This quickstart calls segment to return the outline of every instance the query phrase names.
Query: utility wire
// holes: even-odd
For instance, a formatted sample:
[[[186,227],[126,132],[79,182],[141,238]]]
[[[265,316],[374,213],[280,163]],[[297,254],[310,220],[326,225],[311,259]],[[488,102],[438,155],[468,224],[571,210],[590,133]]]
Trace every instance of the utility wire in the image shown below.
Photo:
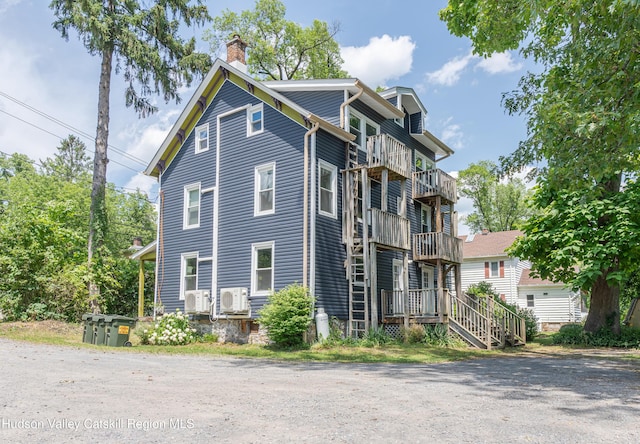
[[[21,106],[45,118],[90,140],[95,142],[95,137],[86,132],[76,128],[40,110],[17,99],[2,91],[0,91],[0,96],[4,97]],[[120,149],[108,143],[109,147],[121,155],[146,167],[147,166],[147,162]]]
[[[34,127],[55,137],[62,140],[66,139],[45,129],[33,123],[27,121],[8,112],[4,110],[0,109],[0,113],[1,112]],[[126,168],[137,173],[141,172],[130,166],[117,161],[113,159],[108,159],[109,161]]]

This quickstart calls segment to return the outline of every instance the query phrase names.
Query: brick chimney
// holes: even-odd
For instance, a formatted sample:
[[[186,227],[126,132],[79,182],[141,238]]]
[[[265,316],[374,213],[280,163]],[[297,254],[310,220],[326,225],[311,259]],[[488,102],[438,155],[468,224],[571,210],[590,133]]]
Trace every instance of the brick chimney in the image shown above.
[[[240,37],[241,36],[235,34],[231,41],[227,42],[227,63],[245,73],[247,73],[246,58],[245,60],[246,55],[245,52],[247,45]]]

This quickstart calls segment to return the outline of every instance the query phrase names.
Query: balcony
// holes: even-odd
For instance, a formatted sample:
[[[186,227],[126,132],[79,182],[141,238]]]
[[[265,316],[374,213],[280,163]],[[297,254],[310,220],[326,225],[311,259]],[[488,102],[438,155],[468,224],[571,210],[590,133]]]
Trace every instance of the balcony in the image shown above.
[[[421,171],[413,173],[412,187],[413,199],[423,202],[425,202],[434,197],[440,196],[446,201],[454,204],[457,200],[456,179],[438,169],[430,169],[432,170]]]
[[[367,164],[369,176],[379,181],[385,169],[389,171],[389,180],[393,180],[406,179],[411,177],[412,154],[410,150],[402,143],[387,134],[380,134],[367,137]]]
[[[463,254],[462,251],[462,240],[456,237],[440,232],[432,232],[428,233],[419,233],[413,235],[413,260],[418,261],[432,262],[439,259],[451,263],[462,263]]]
[[[436,287],[425,289],[413,289],[408,291],[408,295],[407,314],[411,317],[431,317],[441,319],[448,314],[447,304],[449,293],[448,289],[444,289],[440,293]],[[383,318],[405,317],[405,313],[404,292],[400,290],[396,291],[381,290]]]
[[[393,249],[410,250],[410,221],[407,219],[398,215],[382,211],[375,208],[370,208],[371,220],[371,234],[370,241],[376,243],[381,246],[385,246]]]

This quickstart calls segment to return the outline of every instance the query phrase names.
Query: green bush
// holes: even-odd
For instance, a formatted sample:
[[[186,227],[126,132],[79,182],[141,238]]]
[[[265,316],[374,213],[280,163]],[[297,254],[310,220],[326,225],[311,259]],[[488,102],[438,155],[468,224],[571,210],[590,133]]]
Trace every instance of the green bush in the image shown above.
[[[420,343],[424,342],[425,336],[425,329],[422,325],[416,324],[411,324],[408,328],[402,327],[401,330],[401,338],[405,343],[414,344]]]
[[[288,286],[270,295],[268,299],[268,303],[263,307],[259,314],[258,323],[266,327],[269,339],[279,346],[300,346],[303,342],[303,334],[307,329],[312,321],[310,315],[314,298],[309,293],[308,289],[296,283]]]
[[[383,326],[379,326],[375,328],[369,328],[367,332],[364,336],[361,341],[362,345],[367,346],[379,346],[384,345],[390,343],[394,341],[392,337],[386,331]]]
[[[187,316],[176,310],[176,312],[163,315],[150,329],[144,329],[136,332],[140,338],[143,345],[184,345],[196,341],[196,330],[191,327]]]
[[[594,347],[610,347],[633,348],[640,348],[640,330],[626,326],[621,326],[621,333],[618,337],[612,333],[610,329],[604,328],[594,333],[584,332],[582,324],[566,324],[559,331],[552,336],[552,343],[560,345],[580,345]]]

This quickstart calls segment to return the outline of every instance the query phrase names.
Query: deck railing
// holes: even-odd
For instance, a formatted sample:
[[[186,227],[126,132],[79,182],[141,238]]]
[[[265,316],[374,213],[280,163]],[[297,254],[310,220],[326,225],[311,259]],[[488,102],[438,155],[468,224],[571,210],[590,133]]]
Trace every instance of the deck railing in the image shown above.
[[[414,260],[435,260],[440,259],[454,263],[461,263],[463,255],[462,250],[462,240],[458,238],[442,232],[432,232],[428,233],[418,233],[413,235],[413,256]]]
[[[413,173],[412,184],[412,188],[413,198],[416,199],[440,196],[451,202],[456,202],[457,198],[456,179],[439,169],[431,169],[424,171],[420,171]]]
[[[407,219],[396,214],[385,212],[375,208],[370,208],[371,218],[371,236],[370,241],[386,246],[406,250],[410,250],[410,221]]]
[[[367,157],[368,167],[374,169],[379,167],[387,169],[405,178],[411,178],[412,155],[410,150],[401,142],[392,137],[387,134],[379,134],[367,137]]]
[[[474,298],[467,295],[460,297],[452,295],[450,303],[451,307],[450,319],[454,321],[488,348],[495,344],[503,348],[508,341],[511,345],[519,344],[526,344],[526,328],[525,321],[514,312],[489,298]]]
[[[442,316],[446,314],[446,301],[448,298],[448,289],[443,289],[443,296],[440,300],[437,288],[428,288],[426,289],[413,289],[408,290],[408,315],[413,317],[418,316]],[[381,290],[383,315],[385,317],[399,317],[405,315],[404,291],[400,290],[393,291]]]

